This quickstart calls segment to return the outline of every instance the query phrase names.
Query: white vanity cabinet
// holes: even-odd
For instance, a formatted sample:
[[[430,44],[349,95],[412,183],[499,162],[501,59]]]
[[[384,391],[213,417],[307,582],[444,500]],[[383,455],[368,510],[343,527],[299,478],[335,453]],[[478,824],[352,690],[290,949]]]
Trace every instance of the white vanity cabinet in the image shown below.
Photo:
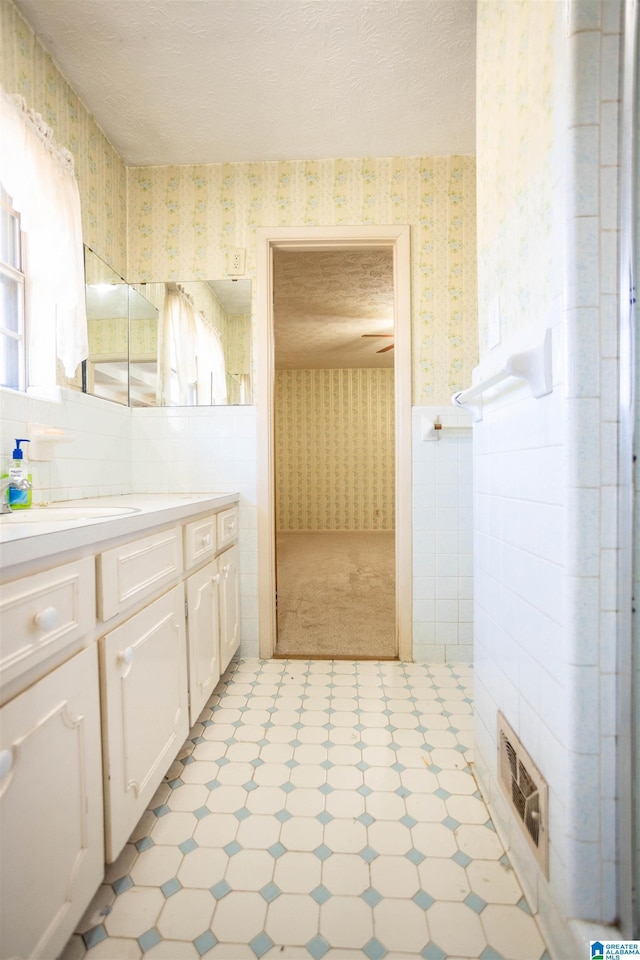
[[[188,735],[238,645],[237,496],[224,494],[179,497],[156,495],[104,499],[123,508],[122,514],[96,524],[49,522],[44,509],[41,532],[34,522],[0,527],[0,774],[0,959],[50,960],[61,952],[103,878],[105,864],[118,856]]]
[[[50,960],[61,952],[101,881],[104,870],[103,845],[103,811],[97,647],[87,647],[4,705],[0,711],[0,830],[2,857],[0,876],[0,897],[2,920],[0,931],[0,957],[27,960]]]

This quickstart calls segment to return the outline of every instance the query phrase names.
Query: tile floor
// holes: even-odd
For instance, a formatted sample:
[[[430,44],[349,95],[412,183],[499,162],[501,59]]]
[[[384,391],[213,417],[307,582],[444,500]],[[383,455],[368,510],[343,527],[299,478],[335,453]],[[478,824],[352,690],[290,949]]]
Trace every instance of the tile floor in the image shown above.
[[[105,880],[60,960],[146,958],[228,960],[278,957],[293,960],[463,959],[468,960],[549,960],[544,944],[469,769],[472,719],[470,666],[410,664],[372,661],[245,661],[233,662],[118,860],[107,868]]]

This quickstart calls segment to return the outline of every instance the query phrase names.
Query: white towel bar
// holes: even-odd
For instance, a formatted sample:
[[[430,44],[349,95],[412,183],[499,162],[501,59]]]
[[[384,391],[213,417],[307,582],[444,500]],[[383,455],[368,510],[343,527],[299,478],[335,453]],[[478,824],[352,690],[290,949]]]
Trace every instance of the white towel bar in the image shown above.
[[[455,393],[452,397],[452,404],[468,410],[475,422],[483,419],[483,406],[482,393],[509,377],[527,381],[533,397],[540,398],[552,392],[552,381],[551,330],[547,329],[542,343],[521,352],[510,355],[507,359],[503,368],[495,374],[465,390]]]
[[[469,425],[441,423],[439,416],[435,420],[421,417],[421,441],[427,442],[439,441],[445,434],[452,439],[458,439],[469,437],[472,432],[472,427]]]

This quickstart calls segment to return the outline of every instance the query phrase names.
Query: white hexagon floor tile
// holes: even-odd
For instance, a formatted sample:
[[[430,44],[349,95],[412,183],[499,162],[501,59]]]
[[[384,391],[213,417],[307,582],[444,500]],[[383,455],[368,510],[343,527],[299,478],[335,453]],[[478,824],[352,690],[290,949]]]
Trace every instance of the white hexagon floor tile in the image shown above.
[[[278,660],[232,662],[118,859],[107,868],[105,879],[59,960],[264,960],[447,960],[549,960],[542,937],[495,830],[468,763],[472,739],[471,670],[465,665],[427,665],[422,663]]]

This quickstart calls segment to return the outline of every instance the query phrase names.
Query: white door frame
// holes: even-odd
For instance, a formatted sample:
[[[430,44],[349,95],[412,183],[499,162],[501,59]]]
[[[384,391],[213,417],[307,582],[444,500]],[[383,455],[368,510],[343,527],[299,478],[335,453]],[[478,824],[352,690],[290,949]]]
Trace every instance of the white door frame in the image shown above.
[[[256,362],[257,446],[258,578],[259,656],[264,659],[272,658],[277,638],[275,602],[276,580],[275,544],[274,433],[274,384],[273,249],[309,251],[363,248],[390,248],[393,253],[394,286],[395,366],[394,388],[395,394],[396,650],[400,660],[411,661],[412,653],[411,468],[411,384],[410,229],[408,225],[388,226],[265,227],[257,229],[256,290]]]

